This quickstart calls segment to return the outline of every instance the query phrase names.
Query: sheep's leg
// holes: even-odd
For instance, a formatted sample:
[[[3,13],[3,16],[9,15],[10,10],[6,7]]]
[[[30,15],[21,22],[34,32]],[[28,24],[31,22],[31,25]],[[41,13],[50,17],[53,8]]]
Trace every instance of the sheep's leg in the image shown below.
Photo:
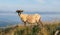
[[[24,22],[24,27],[26,28],[24,32],[26,33],[23,35],[27,35],[28,31],[26,26],[26,22]]]
[[[24,22],[24,26],[26,27],[26,22]]]
[[[42,27],[40,28],[43,28],[43,24],[41,20],[40,19],[38,24]]]
[[[43,27],[43,24],[41,20],[40,19],[40,23]]]

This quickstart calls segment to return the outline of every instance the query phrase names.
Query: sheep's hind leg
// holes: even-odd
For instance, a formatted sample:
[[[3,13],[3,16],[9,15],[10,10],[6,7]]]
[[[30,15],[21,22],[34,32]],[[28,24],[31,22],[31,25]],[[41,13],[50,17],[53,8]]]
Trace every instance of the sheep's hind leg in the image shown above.
[[[43,24],[41,20],[39,20],[38,24],[42,29],[44,25]]]

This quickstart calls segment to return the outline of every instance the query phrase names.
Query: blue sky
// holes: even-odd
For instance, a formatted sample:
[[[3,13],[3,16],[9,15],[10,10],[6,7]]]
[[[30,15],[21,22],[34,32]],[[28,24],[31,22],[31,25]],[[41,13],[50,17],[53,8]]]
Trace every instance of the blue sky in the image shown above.
[[[46,12],[44,11],[53,12],[60,12],[60,0],[0,0],[0,10],[7,11],[16,11],[17,9],[21,9],[25,11],[37,11]]]

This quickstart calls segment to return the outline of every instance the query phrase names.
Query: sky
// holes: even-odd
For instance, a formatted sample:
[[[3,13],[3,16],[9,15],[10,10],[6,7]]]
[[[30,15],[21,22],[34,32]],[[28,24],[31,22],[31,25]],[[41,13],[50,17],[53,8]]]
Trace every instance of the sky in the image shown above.
[[[15,11],[19,9],[21,9],[25,11],[30,11],[34,12],[34,11],[47,12],[45,11],[50,12],[60,12],[60,0],[0,0],[0,11]]]

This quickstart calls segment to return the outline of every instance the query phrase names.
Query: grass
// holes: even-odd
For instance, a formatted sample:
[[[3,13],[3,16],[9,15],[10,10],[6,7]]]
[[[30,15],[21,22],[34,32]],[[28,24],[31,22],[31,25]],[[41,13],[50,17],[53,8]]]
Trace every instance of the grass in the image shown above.
[[[11,27],[6,28],[1,30],[0,28],[0,35],[3,35],[1,34],[6,35],[54,35],[56,31],[56,30],[60,30],[60,22],[56,23],[55,21],[54,23],[50,23],[52,24],[48,23],[44,24],[43,22],[44,26],[42,29],[41,27],[37,25],[33,25],[33,27],[27,26],[26,27],[18,25]]]

